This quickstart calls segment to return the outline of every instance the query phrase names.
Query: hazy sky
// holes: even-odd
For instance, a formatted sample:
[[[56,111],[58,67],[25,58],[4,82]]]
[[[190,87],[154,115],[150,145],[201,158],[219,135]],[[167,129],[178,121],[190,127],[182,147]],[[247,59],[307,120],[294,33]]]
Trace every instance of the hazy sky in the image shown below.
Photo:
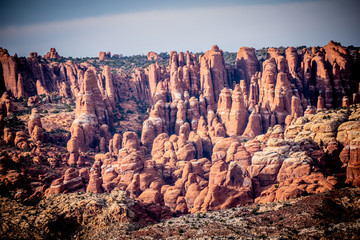
[[[162,0],[133,0],[129,1],[113,0],[104,1],[78,0],[3,0],[0,18],[0,46],[8,49],[11,55],[16,53],[20,56],[28,56],[30,52],[35,51],[43,55],[52,47],[56,48],[60,55],[77,57],[98,56],[99,51],[109,51],[126,55],[145,54],[149,51],[168,52],[172,50],[183,51],[189,50],[195,52],[205,51],[215,44],[224,50],[235,52],[242,46],[249,46],[257,48],[268,47],[309,45],[307,46],[323,46],[331,40],[339,41],[344,45],[351,45],[360,46],[360,1],[356,0],[225,0],[184,0],[180,1]]]

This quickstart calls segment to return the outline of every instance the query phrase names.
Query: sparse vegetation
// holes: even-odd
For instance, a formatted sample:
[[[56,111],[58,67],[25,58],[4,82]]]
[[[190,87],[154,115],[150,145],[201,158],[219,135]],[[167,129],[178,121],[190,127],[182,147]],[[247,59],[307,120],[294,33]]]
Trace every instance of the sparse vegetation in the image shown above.
[[[257,215],[260,208],[259,204],[258,206],[257,204],[252,210],[251,212],[255,215]]]

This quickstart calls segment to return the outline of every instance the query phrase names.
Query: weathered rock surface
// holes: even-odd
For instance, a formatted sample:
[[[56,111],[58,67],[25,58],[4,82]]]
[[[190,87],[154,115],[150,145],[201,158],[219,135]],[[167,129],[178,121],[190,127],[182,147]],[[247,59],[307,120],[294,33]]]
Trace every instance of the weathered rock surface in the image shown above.
[[[138,228],[156,220],[152,218],[147,214],[147,210],[141,205],[128,197],[125,192],[119,191],[115,191],[108,195],[87,193],[52,195],[45,198],[36,206],[26,206],[11,200],[1,197],[1,211],[4,215],[2,216],[0,235],[3,238],[25,238],[29,239],[33,238],[42,239],[47,238],[58,239],[71,238],[75,236],[86,239],[100,239],[105,232],[117,229],[125,233],[125,231],[134,228]]]
[[[1,98],[0,105],[0,111],[1,115],[6,116],[9,114],[11,114],[13,110],[11,96],[6,92],[5,91]]]
[[[44,130],[42,127],[42,125],[39,113],[37,109],[35,108],[33,108],[29,119],[28,126],[29,133],[31,137],[32,138],[37,141],[38,140],[43,140],[44,134]]]
[[[174,239],[193,238],[210,238],[208,237],[231,239],[229,238],[240,239],[282,238],[289,239],[297,238],[304,239],[321,238],[325,235],[330,238],[341,239],[348,239],[357,238],[359,227],[359,208],[357,203],[358,199],[359,189],[353,188],[348,188],[340,190],[335,190],[331,192],[323,194],[318,194],[297,199],[266,204],[258,204],[250,207],[246,206],[217,211],[187,215],[167,220],[129,233],[136,238],[146,238],[150,235],[160,238],[170,238]],[[116,236],[127,238],[129,235]],[[110,237],[107,234],[105,238]]]
[[[237,53],[236,62],[235,66],[240,72],[240,79],[244,79],[247,86],[251,85],[250,84],[251,79],[255,74],[255,73],[259,71],[259,65],[258,60],[255,54],[255,48],[241,47]]]
[[[108,105],[107,99],[103,99],[101,92],[98,86],[94,68],[89,68],[85,73],[84,80],[82,84],[76,100],[76,111],[75,116],[76,118],[71,127],[71,138],[68,143],[68,151],[70,152],[69,165],[73,164],[78,157],[79,152],[86,152],[89,147],[95,148],[102,137],[106,137],[108,141],[110,140],[105,131],[100,130],[104,128],[98,125],[108,124],[108,125],[112,124],[112,119],[110,114],[111,106]],[[103,132],[103,136],[100,133]]]
[[[101,60],[110,59],[111,57],[111,53],[109,52],[102,52],[102,50],[99,54],[99,60]]]
[[[55,48],[50,48],[50,51],[45,55],[44,56],[45,59],[60,59],[62,58],[58,53]]]
[[[162,58],[158,56],[158,54],[152,51],[151,51],[147,53],[147,59],[150,61],[154,61],[159,60]]]

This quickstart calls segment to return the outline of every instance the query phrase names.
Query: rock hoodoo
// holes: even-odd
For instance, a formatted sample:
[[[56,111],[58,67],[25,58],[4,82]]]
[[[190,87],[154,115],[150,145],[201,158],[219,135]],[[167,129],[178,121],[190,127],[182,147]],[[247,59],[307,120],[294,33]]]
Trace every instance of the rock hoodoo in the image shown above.
[[[19,156],[11,152],[4,152],[0,159],[0,167],[15,179],[26,177],[26,173],[13,173],[7,169],[29,159],[36,164],[46,163],[48,167],[57,172],[50,177],[44,173],[37,176],[28,189],[41,195],[75,192],[104,193],[120,191],[142,204],[156,220],[173,215],[223,209],[253,203],[259,203],[282,200],[332,190],[338,182],[359,187],[359,118],[359,106],[353,104],[358,101],[359,85],[356,73],[351,70],[358,63],[344,46],[332,41],[321,49],[297,49],[289,46],[284,52],[274,48],[268,48],[265,59],[258,60],[257,52],[254,48],[243,47],[238,51],[234,67],[225,63],[224,53],[216,44],[202,55],[172,51],[169,55],[168,65],[162,65],[163,60],[154,51],[145,56],[146,68],[115,68],[110,53],[100,52],[99,59],[81,63],[57,61],[60,57],[54,48],[42,58],[33,52],[29,58],[11,57],[5,49],[0,50],[1,71],[0,88],[3,93],[0,110],[2,115],[0,119],[3,143],[19,152]],[[46,121],[52,116],[42,116],[39,112],[45,113],[44,103],[50,105],[51,101],[63,104],[75,102],[76,108],[65,131],[46,131]],[[59,151],[53,144],[67,132],[66,149],[61,156],[52,155],[48,157],[44,152]],[[12,126],[12,121],[26,120],[28,125]],[[13,195],[23,196],[21,190],[13,188]],[[69,114],[65,112],[58,115],[65,119]],[[11,176],[0,177],[8,182]],[[20,103],[24,97],[29,97],[22,105]],[[14,114],[17,110],[20,114],[18,120]],[[6,182],[5,187],[11,189],[11,184]],[[32,107],[31,114],[26,113]]]

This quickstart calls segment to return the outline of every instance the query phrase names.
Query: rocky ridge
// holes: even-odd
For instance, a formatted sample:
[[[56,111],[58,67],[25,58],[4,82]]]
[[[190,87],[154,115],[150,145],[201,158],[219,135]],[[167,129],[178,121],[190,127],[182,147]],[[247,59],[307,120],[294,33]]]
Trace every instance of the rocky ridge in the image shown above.
[[[225,210],[194,214],[166,220],[158,224],[148,226],[144,228],[124,234],[112,233],[119,239],[157,239],[161,238],[170,239],[279,239],[317,239],[323,237],[337,239],[357,239],[360,224],[358,216],[359,212],[359,193],[358,189],[343,189],[296,199],[265,204],[258,204],[251,207],[238,207]]]
[[[35,206],[27,206],[2,197],[0,198],[1,204],[1,229],[0,234],[1,238],[20,239],[73,239],[77,236],[86,239],[96,236],[98,230],[101,228],[101,232],[112,231],[117,230],[124,233],[127,231],[136,229],[155,221],[147,215],[146,211],[143,207],[126,196],[125,192],[112,192],[114,193],[98,195],[90,193],[53,195],[42,200]]]
[[[204,239],[210,237],[214,239],[262,239],[266,238],[277,239],[314,239],[324,237],[339,239],[356,239],[359,231],[359,189],[353,188],[345,188],[345,189],[289,200],[251,206],[239,207],[218,211],[188,215],[164,220],[159,223],[149,225],[150,219],[141,205],[126,197],[125,192],[115,192],[108,194],[73,193],[69,194],[55,195],[42,200],[37,206],[25,206],[14,201],[1,197],[0,236],[6,238],[21,239],[25,238],[80,239],[194,239]]]

